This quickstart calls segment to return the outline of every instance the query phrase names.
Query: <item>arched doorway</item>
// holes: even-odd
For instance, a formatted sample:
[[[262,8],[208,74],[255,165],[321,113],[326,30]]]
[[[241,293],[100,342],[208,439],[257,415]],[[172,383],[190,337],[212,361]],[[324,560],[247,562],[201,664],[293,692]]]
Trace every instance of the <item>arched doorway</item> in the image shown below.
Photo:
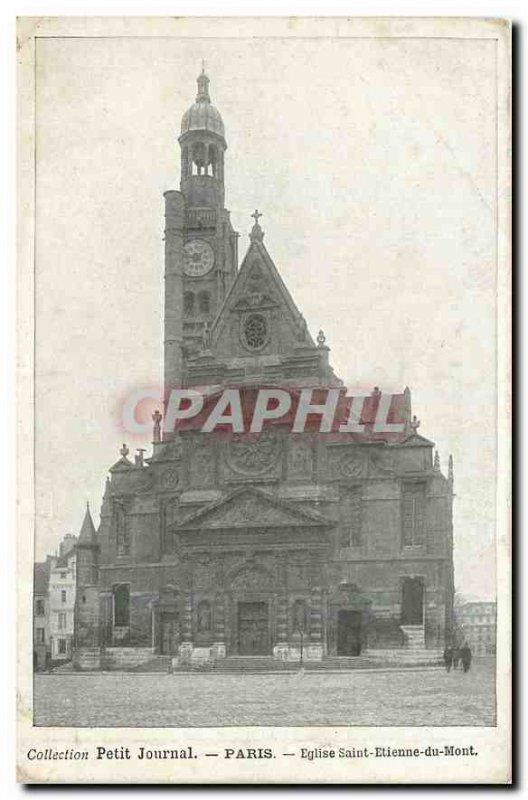
[[[424,581],[423,577],[407,577],[403,579],[402,588],[402,598],[401,615],[402,625],[423,625],[424,589]]]
[[[359,656],[362,648],[362,612],[357,610],[342,609],[338,611],[337,630],[337,656]]]
[[[231,652],[243,656],[254,656],[271,655],[273,648],[273,599],[275,582],[272,574],[259,564],[249,560],[228,577],[231,608]]]
[[[271,652],[270,641],[270,623],[269,604],[266,600],[250,601],[237,601],[237,647],[239,655],[266,655]]]

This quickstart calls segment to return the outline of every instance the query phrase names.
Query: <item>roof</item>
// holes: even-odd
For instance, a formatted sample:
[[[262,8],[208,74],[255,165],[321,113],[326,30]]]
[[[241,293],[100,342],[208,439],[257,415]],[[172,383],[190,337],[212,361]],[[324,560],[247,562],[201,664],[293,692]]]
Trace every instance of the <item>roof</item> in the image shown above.
[[[34,594],[47,594],[49,583],[49,562],[36,562],[34,565]]]
[[[86,511],[79,536],[78,544],[96,544],[96,532],[88,504],[86,510]]]
[[[181,135],[198,130],[206,130],[214,133],[223,138],[225,137],[225,130],[223,121],[220,113],[214,105],[206,101],[201,101],[193,104],[183,115],[181,125]]]
[[[226,322],[226,310],[231,304],[239,289],[246,281],[255,265],[254,258],[258,258],[257,265],[265,270],[291,317],[298,324],[302,322],[303,318],[279,271],[273,261],[262,241],[252,240],[243,260],[235,279],[230,286],[211,326],[211,336],[213,340],[217,337],[219,327]],[[315,348],[315,344],[306,327],[305,334],[305,343]]]

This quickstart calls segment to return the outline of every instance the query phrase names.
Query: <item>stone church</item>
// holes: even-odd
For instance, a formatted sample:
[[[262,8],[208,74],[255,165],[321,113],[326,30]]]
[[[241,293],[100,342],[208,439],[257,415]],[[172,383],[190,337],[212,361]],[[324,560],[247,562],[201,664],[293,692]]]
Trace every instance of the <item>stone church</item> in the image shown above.
[[[376,387],[365,404],[362,432],[330,435],[311,429],[295,434],[277,424],[258,434],[206,435],[195,430],[163,431],[161,411],[153,415],[153,455],[144,459],[142,450],[132,459],[125,444],[107,479],[98,531],[87,513],[77,544],[76,666],[85,669],[139,664],[160,656],[171,656],[175,668],[248,662],[255,658],[278,662],[320,665],[337,658],[417,659],[436,653],[450,637],[453,606],[452,459],[445,478],[432,442],[420,435],[408,388],[392,400],[404,424],[401,433],[377,434],[372,424],[381,392]],[[343,387],[329,363],[329,349],[321,331],[315,341],[265,246],[259,213],[255,211],[249,246],[239,267],[238,238],[225,205],[224,160],[227,145],[223,119],[209,98],[209,78],[201,71],[195,103],[183,114],[179,139],[181,154],[181,190],[165,192],[164,384],[166,393],[173,387]]]

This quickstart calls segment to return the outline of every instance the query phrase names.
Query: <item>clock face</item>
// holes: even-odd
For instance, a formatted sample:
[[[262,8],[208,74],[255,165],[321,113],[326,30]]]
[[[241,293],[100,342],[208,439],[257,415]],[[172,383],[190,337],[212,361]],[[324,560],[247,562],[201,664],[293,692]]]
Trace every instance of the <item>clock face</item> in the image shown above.
[[[214,263],[214,253],[212,247],[207,241],[200,239],[195,239],[187,242],[184,246],[184,260],[183,264],[186,275],[193,277],[200,277],[209,272]]]

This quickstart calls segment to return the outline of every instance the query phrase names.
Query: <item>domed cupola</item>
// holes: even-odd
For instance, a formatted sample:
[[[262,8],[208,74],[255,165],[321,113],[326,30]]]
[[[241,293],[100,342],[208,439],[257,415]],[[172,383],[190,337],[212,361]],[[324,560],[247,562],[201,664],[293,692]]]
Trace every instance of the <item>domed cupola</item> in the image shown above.
[[[181,137],[192,131],[209,131],[223,138],[225,135],[224,125],[220,114],[216,107],[211,103],[209,93],[209,79],[202,68],[202,72],[197,80],[198,86],[198,92],[196,97],[196,101],[184,114],[182,118],[181,129]]]
[[[209,92],[209,80],[202,65],[202,71],[197,80],[198,90],[195,103],[183,114],[179,141],[181,148],[181,188],[190,206],[201,206],[222,205],[224,201],[224,153],[227,148],[224,125],[220,113],[211,102]]]

